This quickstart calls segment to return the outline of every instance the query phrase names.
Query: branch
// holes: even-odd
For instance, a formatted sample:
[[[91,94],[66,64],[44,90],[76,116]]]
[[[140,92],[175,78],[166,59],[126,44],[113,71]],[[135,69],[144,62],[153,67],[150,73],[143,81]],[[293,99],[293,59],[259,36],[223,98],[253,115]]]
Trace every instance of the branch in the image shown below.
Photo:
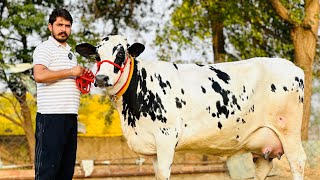
[[[282,3],[278,0],[269,0],[269,1],[273,7],[274,9],[281,18],[286,21],[290,23],[293,23],[290,20],[289,16],[289,12],[288,12],[287,8],[284,7]]]
[[[12,40],[16,41],[21,42],[21,39],[13,38],[9,37],[6,39],[11,40]]]
[[[305,0],[305,17],[303,23],[303,27],[306,29],[310,29],[315,38],[317,39],[318,37],[317,32],[318,34],[319,18],[319,9],[320,9],[319,5],[319,1],[317,0]]]
[[[3,113],[0,113],[0,117],[1,116],[5,118],[16,125],[21,127],[21,123],[10,117]]]
[[[19,113],[15,107],[17,106],[11,99],[5,96],[3,95],[5,94],[0,94],[0,97],[3,97],[5,99],[9,101],[9,102],[12,106],[14,110],[14,112],[17,116],[20,121],[22,121],[22,119]],[[17,120],[16,122],[18,122]]]

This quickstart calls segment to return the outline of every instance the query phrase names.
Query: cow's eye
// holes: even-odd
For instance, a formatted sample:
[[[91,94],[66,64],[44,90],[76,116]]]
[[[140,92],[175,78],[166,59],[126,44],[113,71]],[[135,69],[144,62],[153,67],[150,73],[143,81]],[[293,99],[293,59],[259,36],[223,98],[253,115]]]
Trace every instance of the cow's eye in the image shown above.
[[[106,37],[101,40],[103,41],[108,41],[109,39],[109,37]]]
[[[114,53],[117,49],[117,47],[114,47],[113,50],[112,54],[114,54]]]

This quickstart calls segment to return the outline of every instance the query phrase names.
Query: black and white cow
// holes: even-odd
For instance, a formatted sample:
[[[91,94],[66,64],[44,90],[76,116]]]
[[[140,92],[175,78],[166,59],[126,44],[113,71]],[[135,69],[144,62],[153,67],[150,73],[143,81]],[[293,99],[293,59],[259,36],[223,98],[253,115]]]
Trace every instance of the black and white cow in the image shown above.
[[[168,62],[150,61],[143,61],[136,58],[145,49],[142,44],[136,43],[130,46],[124,37],[117,35],[105,37],[96,47],[86,43],[76,46],[77,52],[83,56],[88,57],[92,56],[98,60],[93,71],[96,75],[95,85],[103,89],[112,97],[114,104],[120,115],[123,133],[130,148],[141,156],[154,156],[155,175],[157,179],[169,179],[172,164],[175,151],[188,151],[223,156],[251,152],[256,166],[256,179],[265,179],[272,167],[272,159],[276,157],[280,159],[282,154],[286,154],[294,180],[303,179],[306,156],[300,139],[303,108],[304,81],[304,72],[289,61],[278,58],[255,58],[242,61],[209,65],[185,64],[177,64]]]

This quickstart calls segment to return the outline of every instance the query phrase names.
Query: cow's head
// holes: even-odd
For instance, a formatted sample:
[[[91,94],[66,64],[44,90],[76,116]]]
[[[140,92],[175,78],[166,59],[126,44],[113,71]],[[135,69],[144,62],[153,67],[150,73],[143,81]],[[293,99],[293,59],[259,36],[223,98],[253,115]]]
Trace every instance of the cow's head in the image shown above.
[[[87,58],[95,58],[97,61],[93,69],[93,73],[97,73],[96,75],[95,86],[102,88],[113,86],[118,82],[119,78],[123,74],[127,73],[120,70],[124,68],[125,64],[131,64],[125,62],[130,60],[129,55],[134,58],[140,55],[145,49],[144,45],[139,43],[135,43],[130,46],[127,42],[126,38],[122,36],[118,35],[112,35],[104,38],[100,41],[96,47],[92,45],[87,43],[80,44],[76,46],[76,51],[81,55]]]

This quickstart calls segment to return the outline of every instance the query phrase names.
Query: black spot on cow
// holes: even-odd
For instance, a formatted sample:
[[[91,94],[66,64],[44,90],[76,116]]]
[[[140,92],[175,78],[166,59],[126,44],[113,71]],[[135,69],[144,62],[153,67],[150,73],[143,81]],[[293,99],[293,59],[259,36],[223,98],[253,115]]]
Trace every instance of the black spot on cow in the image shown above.
[[[112,53],[113,55],[118,48],[116,45],[115,47],[113,47]]]
[[[237,135],[236,138],[237,140],[239,137],[239,135]]]
[[[303,97],[299,96],[299,102],[302,103],[303,103],[304,99]]]
[[[127,120],[128,125],[134,127],[136,126],[136,122],[140,119],[142,115],[146,117],[147,115],[154,121],[158,120],[163,123],[167,123],[166,113],[167,111],[164,106],[160,97],[157,93],[153,92],[147,88],[147,80],[146,82],[147,73],[144,69],[138,70],[137,67],[138,62],[136,60],[132,78],[129,86],[127,90],[123,96],[123,108],[122,113],[126,122]],[[137,88],[140,87],[140,89]]]
[[[116,59],[115,57],[114,63],[120,66],[121,68],[124,64],[125,60],[125,51],[123,47],[122,46],[118,47],[120,48],[116,47],[112,50],[114,51],[118,50],[117,54],[116,55]],[[118,67],[114,66],[114,73],[118,73],[120,69]]]
[[[221,95],[223,102],[223,104],[219,101],[216,102],[216,106],[217,112],[216,114],[219,119],[220,117],[220,115],[223,114],[228,118],[229,114],[230,111],[234,111],[233,107],[236,106],[238,110],[241,110],[241,108],[235,95],[234,95],[228,90],[222,88],[219,83],[212,78],[208,78],[212,83],[212,89],[217,93]],[[231,103],[230,101],[231,99]]]
[[[216,103],[216,107],[218,111],[217,113],[217,117],[220,118],[220,115],[223,114],[224,114],[227,119],[229,115],[229,111],[225,105],[221,105],[220,101],[217,101]]]
[[[167,135],[169,135],[169,128],[159,128],[162,133],[162,134]]]
[[[214,71],[216,73],[217,77],[223,81],[225,81],[223,82],[227,84],[229,83],[228,81],[230,80],[230,76],[226,73],[220,70],[215,68],[212,66],[210,66],[210,70]]]
[[[205,109],[210,113],[211,107],[209,106]]]
[[[241,111],[241,108],[237,101],[237,97],[236,99],[235,95],[232,95],[232,103],[234,106],[235,104],[239,111],[240,109]]]
[[[171,85],[169,81],[165,81],[163,80],[161,75],[159,73],[158,77],[156,74],[155,76],[158,80],[159,81],[159,85],[162,89],[164,94],[166,94],[166,88],[168,88],[168,86],[171,90]]]
[[[243,124],[246,123],[246,122],[243,118],[242,121]]]
[[[184,94],[184,89],[181,89],[181,93]]]
[[[240,120],[240,118],[237,118],[236,122],[239,122]]]
[[[218,123],[218,128],[221,129],[222,127],[222,125],[220,121]]]
[[[208,79],[212,82],[212,87],[214,90],[214,91],[218,93],[222,96],[224,105],[227,105],[229,101],[228,94],[229,96],[230,92],[229,90],[222,89],[219,83],[214,80],[211,78]]]
[[[216,114],[214,113],[212,113],[212,117],[216,117]]]
[[[174,67],[178,70],[178,66],[174,63],[173,62]]]
[[[143,67],[141,70],[141,75],[143,79],[146,79],[147,75],[147,73],[145,69]]]
[[[153,82],[153,78],[154,77],[150,76],[150,81]]]
[[[201,67],[205,66],[201,64],[196,64],[197,66]]]
[[[254,104],[249,110],[249,112],[254,112]]]
[[[303,91],[304,87],[304,82],[301,78],[299,82],[299,86]]]
[[[179,109],[183,107],[182,106],[182,105],[186,105],[187,104],[186,101],[183,100],[176,97],[176,102],[177,108],[179,108]],[[180,107],[181,106],[180,108],[178,106],[178,103]]]
[[[171,89],[171,85],[169,81],[166,81],[167,86]]]
[[[137,135],[138,135],[136,131],[135,133]]]
[[[274,92],[276,91],[276,86],[273,84],[271,84],[271,91]]]
[[[145,112],[143,112],[143,116],[146,117],[147,117],[148,114]]]
[[[206,93],[206,89],[202,86],[201,85],[202,92],[205,94]]]
[[[283,90],[286,91],[288,91],[288,88],[285,86],[283,86]]]
[[[246,90],[244,85],[243,88],[243,93],[246,93]]]
[[[187,124],[183,125],[186,127],[187,127]]]
[[[299,89],[300,87],[303,91],[304,87],[304,83],[303,79],[299,79],[298,77],[295,77],[295,81],[298,83]]]
[[[176,107],[179,109],[183,108],[182,107],[182,105],[178,98],[175,98],[176,102]]]

